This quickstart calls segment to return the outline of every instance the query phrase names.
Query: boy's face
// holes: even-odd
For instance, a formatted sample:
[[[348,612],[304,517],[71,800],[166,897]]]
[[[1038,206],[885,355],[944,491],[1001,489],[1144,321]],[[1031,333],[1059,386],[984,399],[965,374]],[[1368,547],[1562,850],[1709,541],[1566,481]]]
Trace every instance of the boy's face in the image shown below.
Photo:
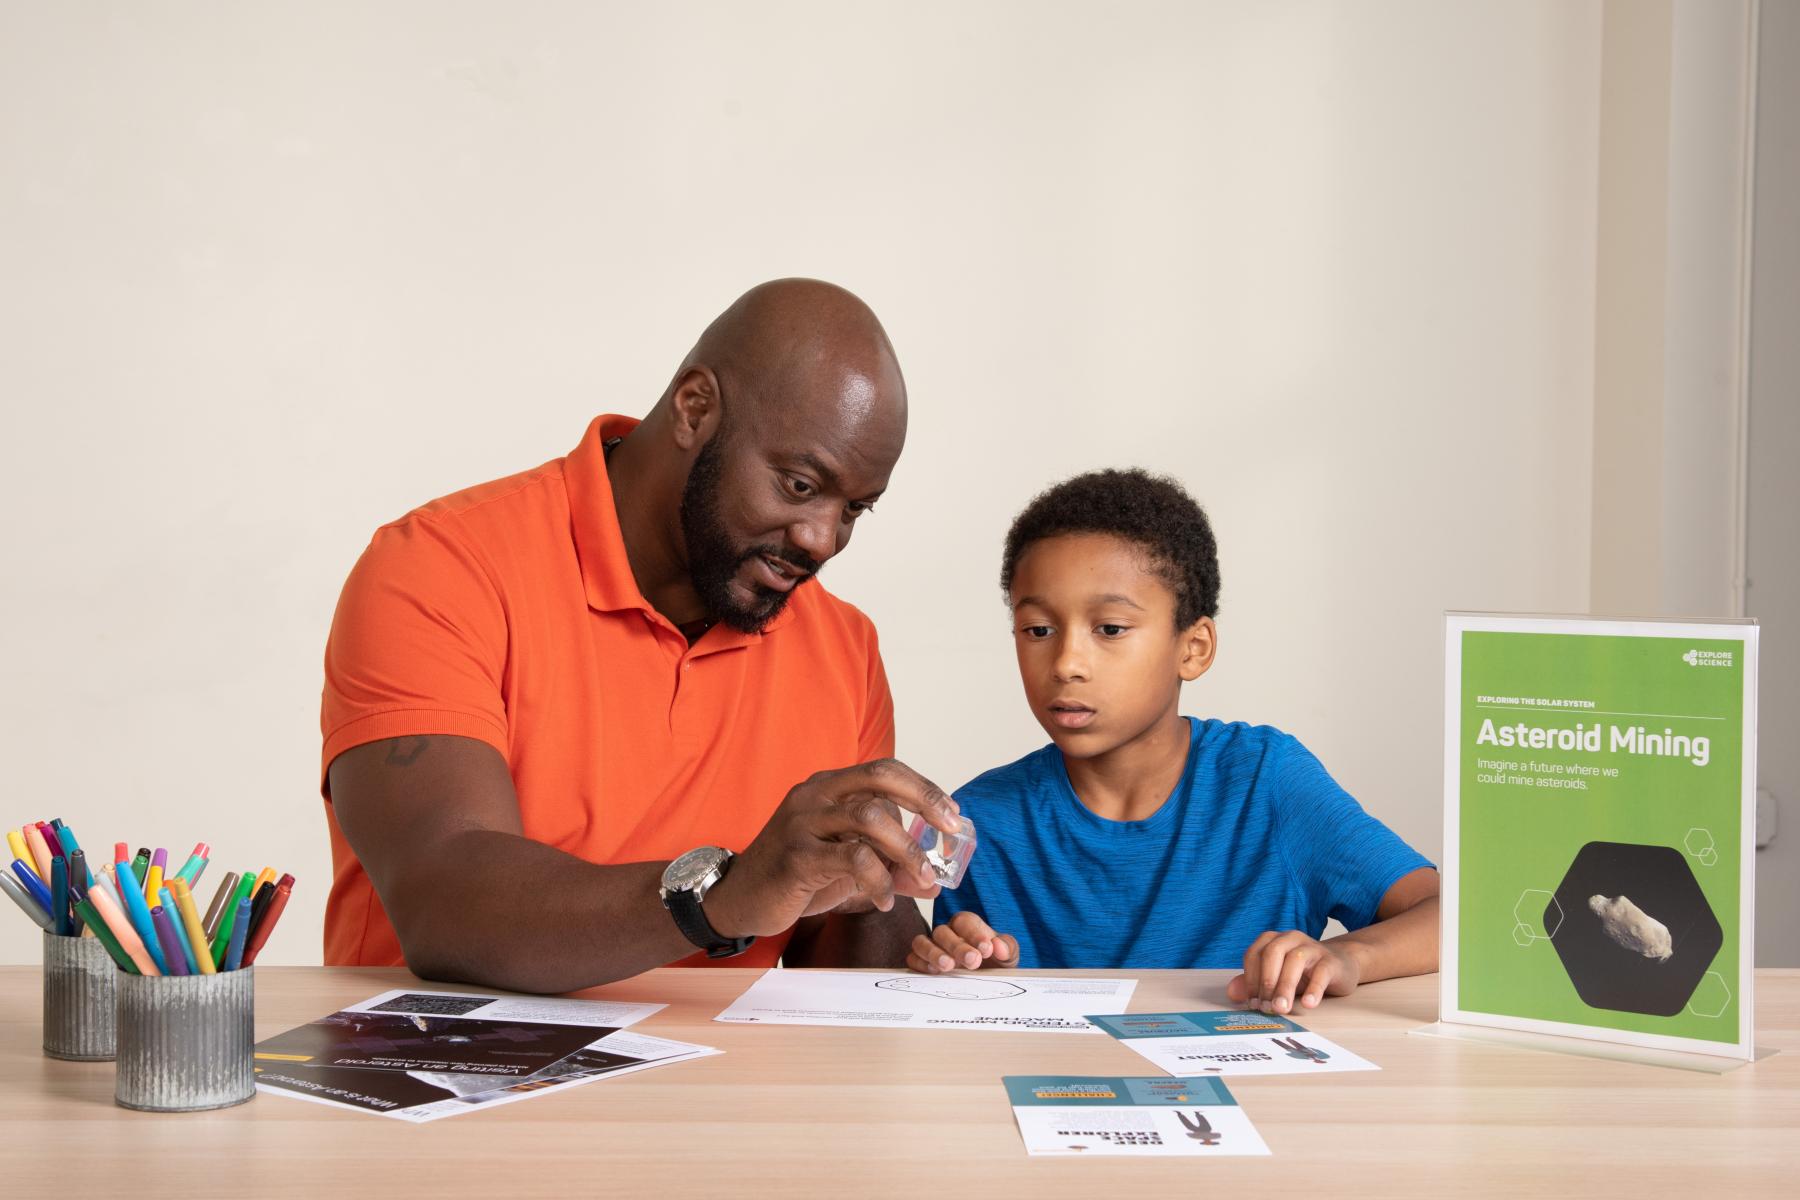
[[[1064,755],[1081,759],[1103,754],[1137,738],[1175,714],[1181,682],[1199,677],[1211,663],[1217,637],[1210,617],[1182,630],[1175,627],[1176,594],[1153,569],[1145,551],[1134,543],[1106,534],[1069,534],[1031,544],[1015,568],[1010,599],[1013,608],[1015,644],[1024,689],[1034,715]]]

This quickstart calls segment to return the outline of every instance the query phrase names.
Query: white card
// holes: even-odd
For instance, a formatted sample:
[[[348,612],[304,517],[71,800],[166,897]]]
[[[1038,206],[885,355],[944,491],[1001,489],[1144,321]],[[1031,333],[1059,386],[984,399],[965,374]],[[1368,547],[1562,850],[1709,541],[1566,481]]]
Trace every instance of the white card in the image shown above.
[[[1376,1065],[1284,1017],[1243,1011],[1203,1012],[1090,1016],[1090,1021],[1163,1070],[1175,1076],[1317,1074],[1380,1069]]]
[[[1128,1078],[1079,1076],[1029,1076],[1004,1079],[1027,1154],[1034,1156],[1201,1156],[1269,1155],[1269,1148],[1220,1079]]]
[[[714,1020],[724,1022],[890,1028],[975,1029],[1086,1034],[1100,1033],[1083,1015],[1098,1008],[1125,1008],[1135,988],[1136,980],[1019,976],[988,972],[934,976],[914,974],[776,968],[765,973]]]

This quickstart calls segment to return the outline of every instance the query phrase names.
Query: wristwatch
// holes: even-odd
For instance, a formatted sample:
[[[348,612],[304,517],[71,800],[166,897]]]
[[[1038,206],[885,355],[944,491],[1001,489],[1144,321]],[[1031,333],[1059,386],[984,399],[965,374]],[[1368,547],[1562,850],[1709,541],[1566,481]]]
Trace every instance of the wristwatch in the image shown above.
[[[663,904],[671,913],[679,929],[688,940],[705,951],[710,958],[724,958],[743,953],[754,941],[755,937],[729,938],[719,935],[707,920],[702,907],[705,896],[724,876],[733,857],[732,851],[714,846],[706,846],[689,851],[672,862],[664,871],[659,891]]]

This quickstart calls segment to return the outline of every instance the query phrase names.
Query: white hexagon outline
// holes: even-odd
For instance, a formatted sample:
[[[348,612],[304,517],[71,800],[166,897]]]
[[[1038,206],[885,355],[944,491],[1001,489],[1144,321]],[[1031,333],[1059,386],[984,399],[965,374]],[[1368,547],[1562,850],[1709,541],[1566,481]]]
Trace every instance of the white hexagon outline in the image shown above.
[[[1523,890],[1514,907],[1515,927],[1523,926],[1528,932],[1530,941],[1543,940],[1552,940],[1566,917],[1554,892],[1549,890],[1528,888]],[[1552,905],[1556,908],[1557,918],[1555,927],[1540,935],[1532,932],[1535,924],[1520,917],[1518,910],[1527,896],[1537,894],[1548,896]],[[1536,921],[1541,924],[1541,916]]]
[[[1710,866],[1717,861],[1716,849],[1713,837],[1709,829],[1702,827],[1691,827],[1684,836],[1683,847],[1689,855],[1698,859],[1705,865]],[[1691,844],[1693,837],[1697,833],[1705,836],[1705,845],[1697,849]],[[1712,860],[1708,862],[1706,855],[1709,850],[1713,852]]]
[[[1702,979],[1709,976],[1718,980],[1725,994],[1725,999],[1718,1011],[1710,1014],[1699,1012],[1693,1009],[1691,996],[1687,1008],[1688,1012],[1697,1017],[1709,1019],[1720,1017],[1733,1000],[1729,987],[1723,978],[1717,971],[1709,970]]]
[[[1708,867],[1715,865],[1718,860],[1718,855],[1715,848],[1709,847],[1696,857],[1701,864]]]
[[[1514,925],[1512,933],[1512,940],[1522,948],[1528,947],[1534,940],[1539,940],[1532,932],[1530,927],[1521,922]],[[1523,940],[1519,935],[1523,931]]]

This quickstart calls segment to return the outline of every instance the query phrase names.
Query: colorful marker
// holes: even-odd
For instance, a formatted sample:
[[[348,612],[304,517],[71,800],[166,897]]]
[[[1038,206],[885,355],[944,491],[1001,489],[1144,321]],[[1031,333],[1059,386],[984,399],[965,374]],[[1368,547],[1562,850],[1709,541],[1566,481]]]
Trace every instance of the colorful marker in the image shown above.
[[[59,936],[71,936],[72,932],[69,923],[68,863],[66,858],[59,856],[51,860],[51,905],[50,912],[53,922],[52,931]]]
[[[78,901],[75,907],[89,929],[93,931],[96,938],[121,969],[131,974],[139,974],[137,967],[106,925],[104,919],[90,901]]]
[[[205,842],[196,844],[188,860],[176,874],[192,887],[205,867],[210,854],[210,848]]]
[[[199,974],[196,958],[184,932],[179,910],[169,889],[165,887],[160,890],[158,903],[165,911],[176,934],[176,940],[186,967],[186,974]]]
[[[158,903],[158,899],[162,886],[168,858],[167,849],[157,848],[153,853],[144,881],[146,901],[152,904]]]
[[[68,879],[71,908],[71,934],[79,936],[86,931],[86,922],[74,909],[85,897],[91,885],[91,876],[86,868],[85,852],[76,847],[67,858]]]
[[[47,885],[50,879],[50,852],[40,829],[33,825],[27,825],[22,832],[31,855],[30,860],[35,866],[39,880]]]
[[[234,894],[240,878],[238,872],[227,872],[208,907],[203,923],[203,927],[210,942],[216,935],[226,904]]]
[[[115,864],[115,872],[120,885],[120,902],[160,972],[171,973],[172,964],[166,962],[161,949],[158,933],[140,886],[131,886],[135,881],[131,863],[121,860]]]
[[[200,974],[207,975],[216,973],[216,967],[189,887],[186,881],[178,875],[170,880],[170,887],[173,892],[179,917],[191,954]]]
[[[10,873],[0,871],[0,889],[6,892],[7,896],[41,928],[48,930],[52,929],[53,924],[50,914],[36,902],[14,878]]]
[[[142,887],[146,876],[150,860],[150,852],[148,848],[139,848],[136,855],[129,864],[131,872],[139,887]]]
[[[230,901],[228,901],[222,914],[211,948],[215,962],[223,963],[228,949],[239,901],[248,899],[255,880],[249,873],[243,873]]]
[[[25,862],[31,866],[35,874],[35,867],[29,847],[21,830],[9,830],[6,835],[9,849],[15,859]]]
[[[163,949],[163,956],[169,967],[169,973],[173,975],[187,975],[192,973],[187,966],[181,947],[181,938],[175,928],[168,911],[159,904],[151,909],[151,916]]]
[[[247,898],[241,898],[239,902],[228,950],[224,962],[224,970],[233,971],[241,969],[250,920],[249,915],[252,902]]]
[[[253,922],[254,927],[248,941],[243,959],[243,966],[253,965],[262,948],[266,943],[276,923],[290,898],[294,880],[290,874],[284,874],[278,883],[273,897],[259,921]]]
[[[251,925],[249,933],[253,935],[256,923],[271,901],[276,886],[275,882],[271,881],[258,887],[253,895],[250,915]]]
[[[85,853],[68,828],[65,826],[59,830],[59,838],[69,855],[72,865],[77,855],[81,855],[83,863],[83,875],[82,882],[84,887],[92,887],[93,877],[91,869],[87,868]]]
[[[150,953],[117,899],[105,888],[97,887],[89,892],[89,902],[100,915],[104,923],[141,974],[153,976],[160,974],[154,958]]]
[[[22,860],[14,860],[12,867],[14,874],[26,892],[48,917],[52,915],[52,900],[49,892],[36,874]]]

